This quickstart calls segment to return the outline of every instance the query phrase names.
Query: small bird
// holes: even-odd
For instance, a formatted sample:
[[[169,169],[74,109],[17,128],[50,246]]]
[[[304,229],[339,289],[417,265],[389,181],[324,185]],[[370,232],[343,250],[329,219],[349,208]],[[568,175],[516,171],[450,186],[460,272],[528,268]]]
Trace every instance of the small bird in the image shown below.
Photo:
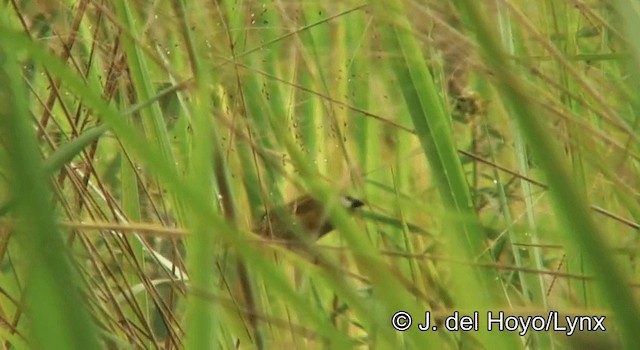
[[[254,232],[264,237],[288,240],[293,240],[300,234],[304,234],[313,240],[319,239],[333,229],[333,226],[329,220],[325,206],[310,195],[306,194],[295,199],[281,207],[271,209],[264,214]],[[339,200],[339,204],[351,211],[363,206],[364,202],[349,196],[340,195]]]
[[[268,210],[261,218],[259,223],[254,227],[253,232],[266,238],[279,239],[290,241],[299,240],[300,235],[307,235],[311,242],[320,238],[332,230],[332,226],[327,215],[326,206],[307,193],[295,199],[285,205]],[[247,310],[247,319],[257,348],[262,348],[262,338],[258,321],[258,305],[255,300],[254,290],[246,264],[239,260],[237,264],[237,268],[239,279],[239,288]],[[339,204],[351,211],[363,206],[364,202],[349,196],[339,196]],[[290,247],[300,253],[306,252],[313,256],[315,262],[324,261],[321,257],[311,250],[301,247]]]

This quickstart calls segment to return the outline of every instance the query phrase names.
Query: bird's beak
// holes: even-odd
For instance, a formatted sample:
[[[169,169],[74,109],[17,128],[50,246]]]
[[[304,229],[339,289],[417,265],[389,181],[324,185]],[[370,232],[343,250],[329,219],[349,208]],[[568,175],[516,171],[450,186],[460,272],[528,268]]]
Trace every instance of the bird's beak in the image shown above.
[[[341,196],[341,203],[345,208],[350,209],[355,209],[364,206],[365,203],[362,201],[354,198],[350,196]]]

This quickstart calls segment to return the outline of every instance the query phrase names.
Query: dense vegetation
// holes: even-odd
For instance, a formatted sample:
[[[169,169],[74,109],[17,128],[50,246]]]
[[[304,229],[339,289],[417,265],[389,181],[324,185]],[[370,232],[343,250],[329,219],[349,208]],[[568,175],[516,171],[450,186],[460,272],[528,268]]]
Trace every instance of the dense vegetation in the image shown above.
[[[640,207],[639,202],[640,10],[634,1],[492,1],[184,1],[87,1],[47,2],[6,0],[0,4],[0,345],[6,349],[180,348],[484,348],[639,348],[640,311],[637,299]],[[304,192],[320,200],[336,230],[317,241],[286,242],[260,237],[251,232],[264,213]],[[533,323],[506,332],[488,331],[488,311]],[[597,331],[533,331],[557,315],[560,328],[577,319]],[[455,312],[468,317],[477,311],[478,331],[446,331]],[[335,203],[339,192],[364,200],[365,206],[352,215]],[[394,330],[391,316],[401,310],[415,317],[409,331]],[[438,331],[419,331],[427,311]]]

